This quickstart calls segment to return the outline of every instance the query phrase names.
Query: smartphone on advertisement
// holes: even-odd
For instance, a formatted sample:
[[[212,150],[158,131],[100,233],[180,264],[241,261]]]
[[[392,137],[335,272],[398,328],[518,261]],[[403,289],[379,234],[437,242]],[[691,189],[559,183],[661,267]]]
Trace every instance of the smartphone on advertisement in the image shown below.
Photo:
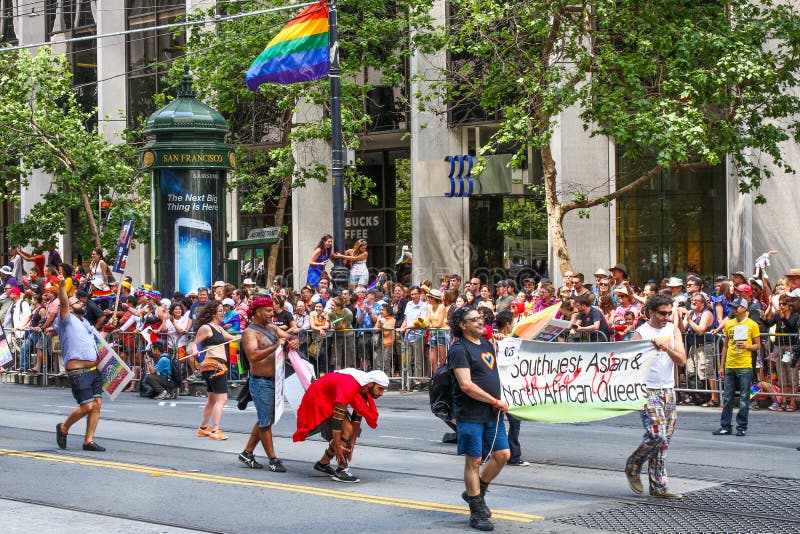
[[[185,294],[200,287],[210,287],[212,282],[212,230],[210,222],[187,218],[178,218],[175,222],[175,289]]]

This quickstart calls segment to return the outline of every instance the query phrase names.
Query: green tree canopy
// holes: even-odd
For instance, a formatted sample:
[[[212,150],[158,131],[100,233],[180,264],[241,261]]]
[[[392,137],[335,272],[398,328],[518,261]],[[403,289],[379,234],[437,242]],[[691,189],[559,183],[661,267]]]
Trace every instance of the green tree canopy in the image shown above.
[[[469,100],[488,110],[501,111],[501,127],[485,149],[491,151],[501,144],[517,147],[512,163],[521,166],[530,146],[541,154],[549,229],[562,272],[572,267],[562,224],[565,213],[605,204],[647,183],[662,170],[719,164],[729,157],[735,167],[741,191],[755,191],[757,203],[765,201],[757,190],[772,168],[793,172],[784,155],[782,142],[800,139],[798,80],[800,73],[800,17],[795,6],[786,2],[736,0],[725,2],[686,0],[532,0],[525,2],[501,0],[450,0],[448,24],[417,36],[414,44],[427,54],[447,50],[449,61],[434,87],[452,106]],[[653,161],[651,168],[610,194],[596,195],[573,188],[569,175],[558,180],[551,142],[560,114],[571,106],[576,106],[587,131],[612,138],[628,157]],[[431,8],[424,1],[418,8]]]
[[[1,169],[8,200],[18,201],[21,190],[29,185],[31,170],[40,170],[53,176],[49,190],[20,223],[12,224],[7,231],[12,245],[31,245],[39,247],[54,240],[56,235],[67,231],[66,212],[75,209],[80,219],[75,226],[79,229],[72,237],[80,249],[85,250],[94,247],[112,249],[119,235],[121,219],[136,220],[136,237],[139,242],[148,240],[149,202],[148,178],[137,170],[135,149],[127,144],[110,144],[98,130],[89,130],[86,126],[95,110],[83,112],[70,85],[72,78],[68,61],[45,47],[33,55],[25,51],[0,53],[0,149],[9,165]],[[99,196],[115,203],[104,214],[107,218],[99,222],[95,201]]]

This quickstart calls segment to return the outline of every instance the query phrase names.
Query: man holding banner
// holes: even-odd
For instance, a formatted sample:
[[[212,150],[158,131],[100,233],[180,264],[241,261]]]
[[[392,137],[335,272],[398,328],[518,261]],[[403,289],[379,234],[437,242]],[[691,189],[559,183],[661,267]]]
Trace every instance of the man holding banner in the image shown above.
[[[248,385],[256,410],[258,419],[253,428],[246,447],[239,455],[239,460],[252,469],[260,469],[264,466],[255,460],[254,453],[255,448],[260,441],[269,459],[269,469],[274,472],[287,472],[282,462],[276,455],[274,448],[271,427],[274,421],[275,410],[275,382],[276,366],[275,355],[277,351],[287,340],[291,340],[288,344],[290,348],[297,349],[298,341],[289,334],[273,326],[274,303],[271,297],[259,297],[252,302],[248,312],[251,322],[242,335],[240,346],[241,357],[249,362],[249,374]]]
[[[69,428],[83,417],[87,417],[83,450],[101,452],[106,450],[94,442],[94,434],[100,418],[103,378],[97,367],[99,358],[95,341],[91,326],[84,318],[85,310],[84,303],[76,298],[67,296],[63,274],[58,274],[59,288],[58,292],[59,312],[54,323],[54,327],[59,337],[64,365],[68,375],[72,393],[79,406],[67,418],[65,422],[56,424],[56,438],[58,446],[62,449],[66,448]]]
[[[470,505],[470,527],[484,531],[491,531],[495,527],[489,520],[491,513],[485,502],[485,496],[488,486],[510,459],[509,445],[504,423],[501,418],[508,410],[508,403],[501,398],[501,385],[494,347],[483,336],[484,332],[483,317],[475,308],[463,307],[454,312],[451,327],[452,335],[457,338],[448,351],[448,364],[458,382],[453,395],[454,418],[457,426],[458,454],[465,455],[464,479],[466,488],[461,497]],[[480,466],[485,455],[492,455],[481,473]]]
[[[633,340],[650,340],[658,352],[648,374],[646,382],[647,402],[642,411],[642,420],[645,431],[644,438],[639,446],[627,460],[625,471],[631,491],[642,494],[643,490],[640,474],[644,462],[648,462],[649,492],[651,497],[663,499],[680,499],[683,495],[668,491],[667,484],[666,455],[670,440],[676,426],[677,418],[674,387],[675,365],[685,365],[686,355],[681,334],[678,327],[678,321],[670,319],[673,313],[671,297],[662,295],[653,295],[646,304],[650,317],[649,321],[637,328],[633,336]]]

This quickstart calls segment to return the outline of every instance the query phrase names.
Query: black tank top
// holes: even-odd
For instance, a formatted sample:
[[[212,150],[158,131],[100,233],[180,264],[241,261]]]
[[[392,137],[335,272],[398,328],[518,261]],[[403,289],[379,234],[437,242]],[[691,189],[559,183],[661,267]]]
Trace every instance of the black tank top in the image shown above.
[[[209,326],[212,332],[212,335],[206,339],[203,343],[204,346],[207,347],[224,344],[226,340],[222,334],[215,328],[210,325]]]

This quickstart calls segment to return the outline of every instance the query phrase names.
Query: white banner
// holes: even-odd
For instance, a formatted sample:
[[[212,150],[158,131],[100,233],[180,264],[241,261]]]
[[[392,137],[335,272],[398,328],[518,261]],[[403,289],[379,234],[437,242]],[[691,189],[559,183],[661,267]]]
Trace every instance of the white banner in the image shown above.
[[[510,413],[519,419],[543,422],[577,422],[604,419],[642,408],[646,401],[646,379],[657,352],[650,341],[633,341],[609,343],[554,343],[524,340],[519,338],[506,338],[499,343],[497,363],[501,381],[503,399],[510,405]]]

